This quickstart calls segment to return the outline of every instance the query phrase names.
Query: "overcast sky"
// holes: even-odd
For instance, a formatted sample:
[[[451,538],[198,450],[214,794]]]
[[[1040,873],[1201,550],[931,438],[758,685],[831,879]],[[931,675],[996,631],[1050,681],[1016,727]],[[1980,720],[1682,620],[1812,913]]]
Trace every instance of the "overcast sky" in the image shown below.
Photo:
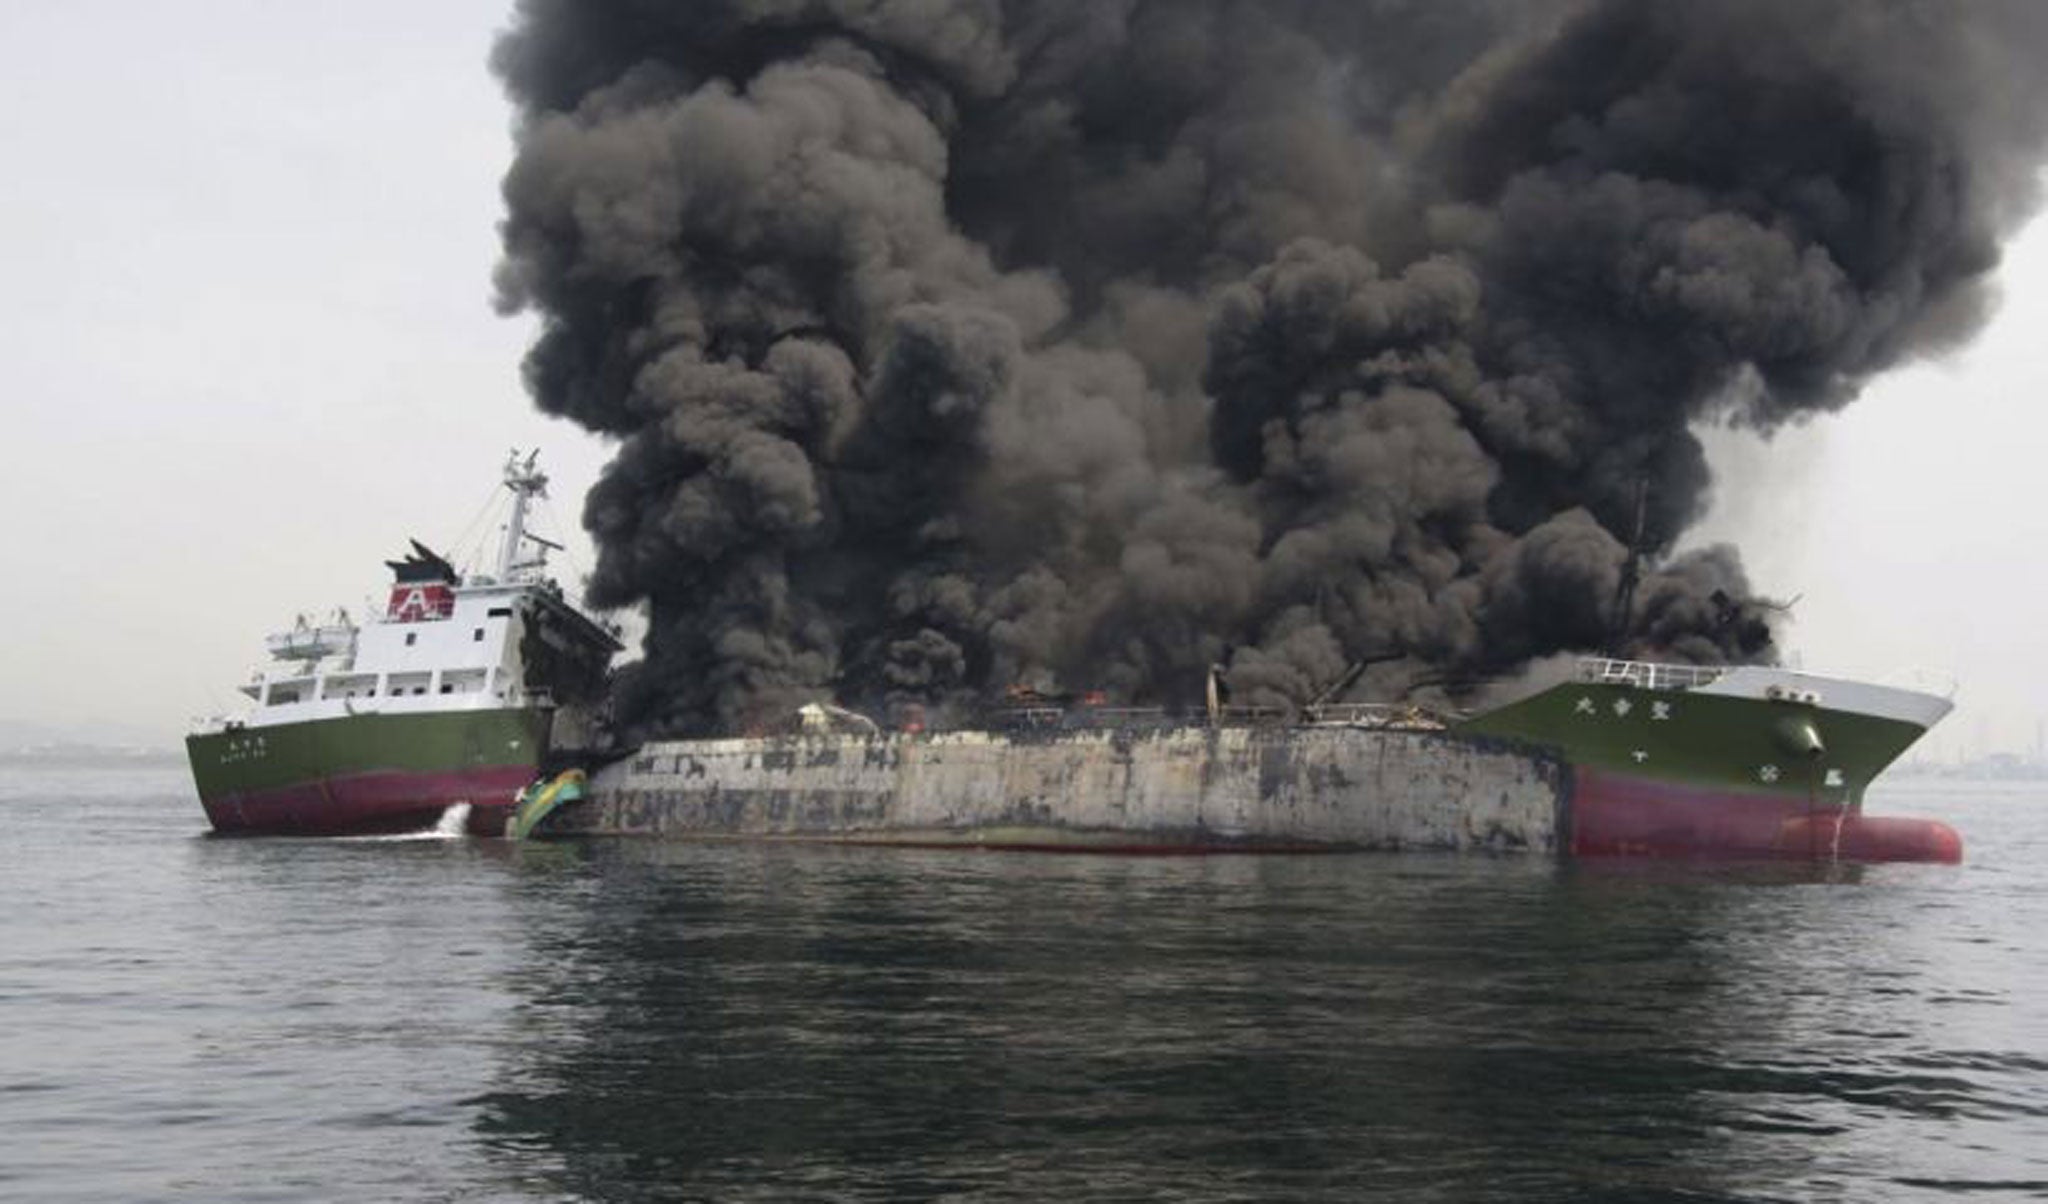
[[[0,480],[16,580],[0,599],[10,646],[0,664],[0,718],[121,726],[168,744],[192,716],[229,709],[269,630],[375,593],[407,536],[452,544],[490,493],[506,448],[538,445],[555,480],[552,524],[584,567],[592,560],[575,519],[608,449],[591,435],[533,412],[516,370],[532,328],[489,307],[509,112],[484,61],[510,0],[304,2],[77,0],[63,5],[0,5],[0,313],[7,467]],[[2048,224],[2038,223],[2009,248],[2002,314],[1965,353],[1891,375],[1843,414],[1762,444],[1740,433],[1713,440],[1726,474],[1706,536],[1741,543],[1760,588],[1798,601],[1787,650],[1810,671],[1955,688],[1961,709],[1922,748],[1925,753],[2031,748],[2048,705],[2044,491],[2048,387]]]

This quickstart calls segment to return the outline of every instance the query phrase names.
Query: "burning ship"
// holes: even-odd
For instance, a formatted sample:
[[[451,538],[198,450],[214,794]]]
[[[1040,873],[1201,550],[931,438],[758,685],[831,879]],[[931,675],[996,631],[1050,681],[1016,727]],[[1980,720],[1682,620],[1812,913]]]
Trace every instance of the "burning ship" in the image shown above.
[[[1961,838],[1939,821],[1865,815],[1867,784],[1951,708],[1948,700],[1924,693],[1764,667],[1699,667],[1587,658],[1571,680],[1473,717],[1441,717],[1412,707],[1354,704],[1316,705],[1287,720],[1216,706],[1195,722],[1121,708],[1015,708],[989,730],[886,732],[859,714],[812,704],[783,735],[648,743],[587,776],[580,769],[529,792],[517,824],[522,833],[801,840],[911,845],[1148,852],[1422,849],[1838,861],[1959,861]]]
[[[214,830],[224,834],[340,835],[416,831],[450,817],[478,836],[501,833],[515,796],[538,772],[549,750],[566,742],[581,710],[602,691],[607,663],[620,646],[613,633],[563,599],[561,587],[545,574],[549,543],[525,530],[529,502],[545,492],[547,480],[531,453],[522,461],[515,452],[503,470],[512,508],[493,572],[463,576],[445,559],[415,541],[408,557],[387,563],[393,574],[383,615],[358,624],[342,610],[327,624],[299,623],[267,640],[271,663],[240,688],[250,702],[243,714],[206,721],[185,742],[198,794]]]
[[[1718,621],[1713,598],[1752,592],[1735,550],[1685,545],[1712,500],[1705,426],[1772,431],[1839,410],[1887,369],[1956,347],[1989,311],[2000,241],[2032,210],[2043,145],[2038,5],[1978,5],[1954,19],[1870,19],[1864,4],[1643,4],[1251,5],[1190,1],[1103,16],[1091,5],[958,4],[937,24],[888,5],[660,5],[522,4],[492,56],[516,111],[495,303],[538,324],[523,374],[537,407],[615,443],[583,514],[599,553],[587,600],[647,615],[643,658],[611,694],[625,729],[719,733],[805,698],[970,700],[1030,674],[1109,684],[1118,699],[1176,698],[1229,643],[1243,699],[1297,699],[1368,650],[1423,672],[1497,678],[1570,650],[1608,649],[1570,682],[1468,718],[1304,711],[1284,720],[1108,718],[1098,706],[967,732],[874,731],[825,709],[780,736],[653,742],[556,789],[542,830],[1185,847],[1525,845],[1580,852],[1952,857],[1953,833],[1862,815],[1867,782],[1947,708],[1941,699],[1759,666],[1768,650]],[[329,771],[399,785],[415,772],[536,770],[543,682],[508,657],[437,665],[393,696],[408,626],[492,645],[489,614],[347,627],[356,698],[316,664],[271,676],[244,727],[201,737],[201,789],[232,824],[284,793],[315,806]],[[394,741],[443,701],[450,672],[517,728],[392,767],[355,745],[276,760],[282,730],[350,732],[372,676]],[[1660,563],[1617,645],[1607,628],[1631,526]],[[1383,669],[1363,697],[1400,689]]]
[[[972,702],[1020,679],[1102,684],[1120,701],[1190,697],[1227,644],[1239,699],[1294,702],[1287,717],[1114,715],[1087,705],[931,733],[873,729],[824,709],[777,736],[652,742],[555,790],[539,831],[1145,848],[1526,846],[1575,853],[1951,859],[1952,831],[1862,814],[1867,783],[1948,708],[1944,699],[1767,667],[1769,633],[1721,621],[1716,599],[1753,596],[1737,551],[1687,542],[1714,502],[1705,428],[1770,432],[1839,410],[1889,368],[1956,347],[1989,311],[2000,240],[2036,207],[2043,122],[2038,5],[1982,5],[1943,21],[1859,4],[1244,5],[1194,0],[1174,5],[957,4],[941,28],[884,5],[774,5],[528,4],[493,56],[519,116],[504,196],[498,304],[538,321],[524,376],[536,406],[617,443],[584,513],[598,552],[590,602],[645,610],[650,637],[614,697],[624,728],[713,735],[807,700]],[[1355,696],[1398,698],[1403,676],[1480,681],[1598,648],[1572,680],[1469,717],[1299,707],[1352,659],[1389,655]],[[1616,641],[1615,586],[1634,545],[1658,558]]]
[[[919,721],[889,731],[859,712],[813,702],[776,733],[601,749],[607,666],[621,646],[612,631],[569,603],[545,569],[549,543],[526,531],[527,506],[547,485],[532,455],[504,467],[512,508],[493,572],[466,575],[421,543],[395,562],[384,613],[370,622],[299,623],[267,640],[273,663],[241,688],[251,704],[241,716],[210,721],[186,741],[196,786],[213,829],[224,834],[344,835],[405,831],[456,822],[473,835],[612,835],[1144,852],[1430,849],[1868,861],[1958,861],[1962,842],[1945,824],[1863,814],[1865,787],[1951,707],[1940,696],[1759,666],[1705,667],[1588,657],[1572,679],[1476,715],[1443,715],[1408,705],[1315,702],[1294,712],[1228,705],[1222,667],[1211,668],[1205,712],[1107,706],[1102,698],[1014,697],[979,729],[927,731]]]

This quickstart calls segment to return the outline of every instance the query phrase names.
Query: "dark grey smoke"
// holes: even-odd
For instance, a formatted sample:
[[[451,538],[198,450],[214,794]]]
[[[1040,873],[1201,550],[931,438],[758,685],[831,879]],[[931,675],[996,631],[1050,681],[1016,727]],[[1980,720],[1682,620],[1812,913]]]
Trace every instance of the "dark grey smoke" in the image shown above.
[[[523,0],[495,60],[520,111],[499,285],[504,306],[542,317],[526,375],[539,405],[622,441],[585,514],[601,550],[591,600],[648,608],[646,657],[620,684],[621,717],[641,731],[739,727],[805,698],[946,704],[1018,682],[1169,703],[1199,697],[1203,667],[1228,655],[1240,701],[1301,700],[1366,658],[1362,695],[1473,680],[1561,650],[1607,645],[1644,481],[1643,542],[1662,558],[1635,590],[1626,643],[1639,654],[1719,661],[1771,655],[1734,552],[1668,553],[1706,506],[1710,481],[1691,424],[1720,418],[1768,430],[1847,403],[1875,372],[1965,338],[1982,320],[1999,241],[2034,207],[2048,23],[2031,0],[1776,0],[1564,2],[1513,0]]]

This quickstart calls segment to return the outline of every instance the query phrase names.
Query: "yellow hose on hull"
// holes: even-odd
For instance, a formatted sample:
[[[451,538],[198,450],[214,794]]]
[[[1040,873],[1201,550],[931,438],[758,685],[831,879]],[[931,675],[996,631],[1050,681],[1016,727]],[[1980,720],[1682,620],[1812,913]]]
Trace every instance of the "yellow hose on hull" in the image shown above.
[[[533,830],[562,804],[583,798],[586,775],[582,769],[571,769],[543,782],[537,782],[522,793],[504,833],[509,840],[519,841],[527,839]]]

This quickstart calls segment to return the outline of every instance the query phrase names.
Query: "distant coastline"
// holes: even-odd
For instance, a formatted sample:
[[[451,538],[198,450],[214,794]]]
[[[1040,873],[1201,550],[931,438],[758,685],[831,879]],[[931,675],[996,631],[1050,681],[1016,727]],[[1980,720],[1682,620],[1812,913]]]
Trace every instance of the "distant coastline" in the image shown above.
[[[1929,779],[1992,782],[2009,782],[2048,781],[2048,760],[2011,753],[1995,753],[1963,762],[1944,763],[1913,760],[1899,763],[1887,770],[1884,777],[1923,780]]]
[[[150,769],[182,767],[185,762],[183,753],[175,749],[155,747],[119,746],[66,741],[0,749],[0,764],[14,769],[67,768],[117,769],[123,768]]]
[[[160,730],[116,722],[41,720],[0,716],[0,765],[16,768],[165,768],[184,765],[183,748]]]

